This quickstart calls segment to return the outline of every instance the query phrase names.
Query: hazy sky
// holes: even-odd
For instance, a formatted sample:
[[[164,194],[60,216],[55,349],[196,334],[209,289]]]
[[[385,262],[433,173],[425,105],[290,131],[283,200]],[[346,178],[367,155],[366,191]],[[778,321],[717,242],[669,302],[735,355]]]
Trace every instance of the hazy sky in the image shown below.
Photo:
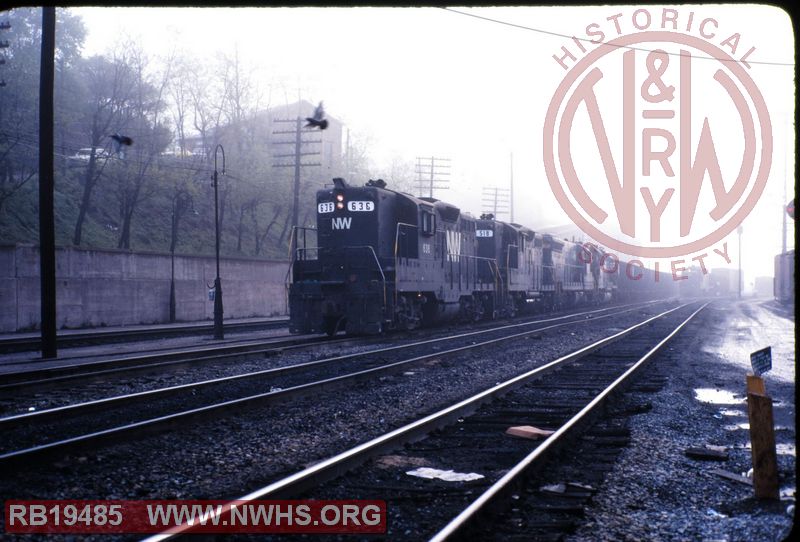
[[[569,36],[586,37],[586,26],[594,23],[609,36],[616,37],[615,20],[625,35],[636,31],[631,17],[637,6],[453,8],[508,23],[493,22],[435,8],[72,8],[84,18],[88,32],[85,54],[108,52],[123,35],[138,39],[153,56],[165,55],[173,46],[211,59],[218,50],[230,53],[236,48],[265,89],[271,89],[272,105],[295,101],[299,95],[313,103],[323,99],[329,114],[343,120],[353,131],[371,136],[370,153],[379,161],[396,155],[413,160],[417,155],[452,158],[451,189],[435,194],[475,214],[480,214],[482,187],[509,187],[509,154],[514,154],[515,221],[534,227],[569,222],[553,196],[544,171],[542,156],[543,125],[548,106],[566,71],[552,58],[564,45],[579,53]],[[735,33],[740,35],[737,58],[754,46],[748,71],[763,95],[772,119],[775,142],[772,169],[765,193],[744,224],[743,245],[749,282],[756,275],[772,275],[772,258],[780,249],[781,210],[785,184],[790,194],[794,188],[786,173],[794,170],[794,130],[793,37],[790,18],[779,8],[753,5],[709,6],[678,6],[678,26],[694,25],[689,34],[699,37],[699,21],[712,16],[717,25],[704,27],[707,33],[715,30],[714,44]],[[730,162],[741,158],[741,123],[726,127],[726,115],[713,96],[700,96],[694,108],[708,108],[723,174],[730,178]],[[573,135],[576,146],[588,151],[580,161],[584,170],[602,172],[596,144],[587,131]],[[618,128],[613,107],[605,116],[610,135]],[[660,23],[661,7],[647,6],[653,17],[651,31]],[[736,256],[736,234],[728,238],[730,254]],[[715,267],[725,262],[709,259],[708,266]],[[793,229],[790,223],[789,246],[793,246]]]

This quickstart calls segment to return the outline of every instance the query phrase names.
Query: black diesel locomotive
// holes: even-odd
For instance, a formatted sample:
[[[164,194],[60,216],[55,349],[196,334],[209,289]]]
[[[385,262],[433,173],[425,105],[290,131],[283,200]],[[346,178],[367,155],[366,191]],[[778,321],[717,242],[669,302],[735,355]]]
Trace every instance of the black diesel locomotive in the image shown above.
[[[317,230],[297,228],[293,236],[292,280],[289,289],[291,333],[323,333],[375,334],[394,329],[408,330],[456,319],[470,321],[507,316],[533,309],[545,311],[586,303],[603,303],[617,297],[638,298],[619,288],[628,283],[616,258],[605,258],[601,248],[585,246],[540,234],[518,224],[500,222],[485,214],[478,220],[450,204],[431,198],[420,198],[387,189],[384,180],[369,181],[364,187],[349,186],[342,178],[334,178],[332,188],[317,191]]]

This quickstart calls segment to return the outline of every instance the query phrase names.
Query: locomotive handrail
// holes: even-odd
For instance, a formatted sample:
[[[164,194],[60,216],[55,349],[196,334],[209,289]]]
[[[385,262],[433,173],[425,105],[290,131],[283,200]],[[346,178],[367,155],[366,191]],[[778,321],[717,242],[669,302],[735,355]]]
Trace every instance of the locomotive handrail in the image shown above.
[[[515,244],[508,244],[506,251],[506,263],[507,283],[505,287],[505,292],[510,291],[511,285],[511,274],[510,261],[511,247],[514,247],[519,252],[519,246]],[[515,269],[519,270],[519,254],[517,254],[517,266]]]
[[[297,235],[297,231],[301,229],[304,230],[310,230],[317,231],[317,229],[309,227],[292,226],[291,235],[290,233],[288,256],[290,261],[284,281],[285,289],[285,304],[288,308],[289,304],[288,298],[291,276],[294,264],[297,259],[298,253],[300,249],[296,249],[293,255],[293,249],[296,245]],[[309,248],[304,246],[303,250],[308,250]],[[317,246],[312,249],[319,250]],[[304,237],[304,245],[305,243],[305,235]]]
[[[471,258],[477,260],[486,260],[489,264],[489,268],[494,278],[494,282],[495,296],[498,288],[498,282],[502,284],[502,278],[500,274],[499,267],[495,258],[491,258],[461,254],[457,254],[456,257],[460,258]],[[396,225],[396,232],[394,248],[395,280],[397,282],[399,281],[398,272],[398,258],[399,244],[400,226],[402,226],[419,229],[419,225],[399,222]],[[398,290],[395,286],[394,293],[394,304],[397,305]],[[477,265],[476,267],[475,276],[477,276]],[[437,230],[437,233],[445,230]],[[492,266],[494,263],[494,269]]]
[[[288,252],[287,256],[291,259],[292,263],[294,262],[293,253],[293,249],[295,248],[297,233],[297,226],[293,225],[291,231],[288,248]]]
[[[318,251],[322,250],[318,247],[307,247],[303,248],[296,248],[295,251],[295,256],[298,261],[309,261],[304,256],[302,260],[301,259],[299,255],[302,250],[302,252],[311,251]]]
[[[394,258],[395,280],[394,297],[393,301],[396,308],[398,300],[397,283],[399,278],[398,275],[398,259],[399,237],[400,231],[399,233],[400,226],[405,226],[413,228],[419,229],[419,226],[407,223],[398,222],[396,225],[396,232],[394,248]]]
[[[553,264],[548,265],[543,263],[539,266],[542,271],[541,278],[541,282],[540,287],[551,286],[555,287],[557,277],[555,272],[557,267]],[[551,281],[548,283],[544,278],[548,275],[544,272],[549,269],[552,271],[549,275]]]
[[[495,258],[482,257],[480,256],[464,255],[458,254],[458,258],[471,258],[477,260],[484,260],[487,262],[487,266],[491,273],[493,278],[493,291],[491,292],[495,298],[495,305],[496,305],[498,290],[498,283],[503,281],[498,264]],[[475,276],[477,277],[479,273],[478,271],[478,267],[476,264],[476,269]]]
[[[394,249],[395,269],[397,268],[397,260],[399,244],[399,230],[400,226],[405,226],[413,228],[419,229],[419,226],[407,223],[398,222],[396,225],[396,233]]]
[[[299,226],[292,226],[292,229],[290,237],[290,241],[289,245],[288,256],[291,257],[293,250],[293,248],[297,248],[297,234],[299,230],[303,230],[304,236],[303,238],[304,242],[304,249],[308,247],[305,246],[306,243],[305,232],[310,230],[316,232],[318,228]]]
[[[585,285],[585,277],[586,273],[585,264],[565,263],[563,267],[564,275],[564,283],[570,285]],[[579,270],[583,271],[579,274],[580,278],[579,280],[572,280],[574,270]],[[579,276],[576,272],[574,276]]]
[[[386,279],[385,274],[381,266],[373,247],[369,245],[365,245],[361,246],[352,246],[344,247],[345,250],[358,249],[369,249],[380,273],[382,281],[383,297],[385,306],[386,300]],[[298,261],[300,252],[310,251],[313,250],[320,251],[320,247],[306,247],[295,249],[296,258]],[[296,259],[294,259],[293,259],[287,272],[287,283],[288,281],[288,276]]]
[[[490,271],[491,269],[491,262],[494,262],[495,266],[497,266],[496,259],[492,258],[483,257],[464,254],[458,254],[456,255],[459,259],[462,258],[480,260],[485,260],[490,262]],[[476,266],[475,276],[477,276],[478,271],[477,270],[477,264]],[[492,272],[494,276],[494,271],[492,271]],[[496,283],[494,287],[497,287]],[[498,270],[499,273],[499,267]]]

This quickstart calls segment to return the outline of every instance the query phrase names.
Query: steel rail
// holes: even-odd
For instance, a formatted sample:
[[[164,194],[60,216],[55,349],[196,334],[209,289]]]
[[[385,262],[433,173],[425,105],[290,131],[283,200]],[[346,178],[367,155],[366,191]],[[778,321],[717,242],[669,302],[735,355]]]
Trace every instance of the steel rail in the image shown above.
[[[172,365],[209,362],[245,355],[251,355],[304,347],[324,343],[328,344],[354,340],[350,338],[335,338],[316,336],[298,336],[285,340],[272,340],[273,338],[219,346],[203,346],[171,350],[154,354],[134,355],[85,363],[78,363],[28,371],[11,372],[0,375],[0,390],[16,390],[21,388],[37,386],[41,387],[58,384],[72,380],[94,378],[111,374],[141,371]],[[90,369],[101,366],[97,370],[80,371],[85,368]],[[150,363],[147,360],[157,360]]]
[[[571,315],[508,325],[486,330],[481,330],[421,341],[409,344],[380,348],[290,365],[172,386],[67,405],[13,415],[0,418],[0,430],[9,430],[21,425],[32,423],[41,423],[47,420],[88,413],[123,404],[127,405],[150,400],[187,390],[195,390],[225,383],[271,376],[273,377],[305,370],[315,367],[345,360],[350,360],[452,340],[499,331],[505,329],[585,316],[597,312],[602,312],[610,309],[584,312]],[[637,309],[633,308],[611,313],[594,319],[618,315]]]
[[[143,328],[120,330],[108,329],[62,333],[58,334],[57,340],[60,347],[65,347],[82,345],[88,342],[95,344],[106,344],[123,340],[147,337],[188,336],[213,331],[213,324],[204,324],[189,324],[174,326],[155,326]],[[0,339],[0,353],[8,353],[38,350],[41,345],[41,339],[39,335],[33,336],[23,336]],[[237,331],[258,329],[258,330],[288,327],[289,319],[281,319],[279,320],[264,320],[256,322],[241,322],[226,324],[226,328]]]
[[[423,355],[321,380],[195,408],[177,413],[169,414],[116,427],[24,449],[0,454],[0,464],[11,464],[50,454],[56,451],[63,452],[90,444],[96,444],[113,439],[125,433],[152,431],[173,426],[188,419],[201,416],[207,420],[213,415],[220,416],[229,414],[232,408],[243,408],[259,404],[268,404],[280,402],[330,389],[349,381],[365,379],[377,374],[395,371],[408,365],[522,337],[549,329],[590,321],[585,320],[571,321],[533,329],[480,342]],[[18,424],[35,418],[38,413],[28,413],[7,418],[9,424]],[[593,320],[615,316],[638,309],[636,307],[600,316]],[[440,342],[446,338],[425,340],[423,343]],[[545,320],[544,322],[568,318],[566,316]],[[459,335],[459,337],[473,335],[480,332],[472,332]],[[388,347],[382,350],[395,350],[404,346]],[[518,327],[526,324],[514,324],[506,327]],[[68,407],[60,407],[62,416]],[[663,315],[678,309],[674,308]],[[40,415],[48,411],[40,411]],[[181,388],[193,387],[189,385]],[[547,367],[556,362],[551,362]]]
[[[130,372],[143,371],[170,365],[211,361],[228,357],[234,357],[244,354],[252,355],[275,350],[284,350],[290,348],[299,348],[320,342],[342,342],[354,339],[350,337],[334,338],[316,335],[302,335],[289,339],[282,343],[278,341],[272,342],[270,337],[259,341],[216,346],[204,346],[170,350],[164,352],[139,355],[133,355],[101,360],[85,363],[77,363],[27,371],[9,372],[0,374],[0,390],[17,390],[21,388],[36,386],[43,387],[84,378],[93,378],[121,372]],[[647,305],[659,302],[649,302],[610,307],[555,317],[555,319],[606,311],[628,306]],[[192,357],[198,353],[213,353],[211,356]],[[138,363],[165,358],[164,362]],[[98,370],[82,371],[82,369],[100,367]],[[263,350],[259,348],[268,345],[270,347]],[[524,322],[518,325],[528,325]],[[539,322],[548,320],[535,320]]]
[[[440,531],[430,538],[428,542],[443,542],[462,533],[476,518],[483,510],[526,472],[533,465],[545,457],[547,452],[570,434],[573,429],[608,399],[610,395],[626,382],[634,374],[700,312],[709,304],[705,304],[695,311],[662,340],[609,385],[575,415],[551,435],[545,439],[542,443],[483,493]]]
[[[585,356],[624,337],[650,323],[689,305],[688,303],[663,312],[532,370],[519,375],[432,414],[317,463],[298,472],[224,504],[221,510],[222,515],[229,513],[232,506],[261,499],[283,498],[296,494],[337,477],[377,455],[419,438],[432,431],[450,424],[459,418],[472,413],[483,404],[548,373],[562,365]],[[195,526],[182,524],[147,538],[142,542],[159,542],[190,533]],[[465,350],[466,346],[452,351]]]

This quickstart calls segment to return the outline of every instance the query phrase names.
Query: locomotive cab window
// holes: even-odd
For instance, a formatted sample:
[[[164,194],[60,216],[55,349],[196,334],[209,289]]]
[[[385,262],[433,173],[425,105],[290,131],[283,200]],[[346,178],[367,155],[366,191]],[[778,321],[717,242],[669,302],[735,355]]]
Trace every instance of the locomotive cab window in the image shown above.
[[[434,234],[436,229],[435,220],[435,215],[432,213],[426,211],[422,211],[422,226],[421,231],[423,235],[430,236]]]

